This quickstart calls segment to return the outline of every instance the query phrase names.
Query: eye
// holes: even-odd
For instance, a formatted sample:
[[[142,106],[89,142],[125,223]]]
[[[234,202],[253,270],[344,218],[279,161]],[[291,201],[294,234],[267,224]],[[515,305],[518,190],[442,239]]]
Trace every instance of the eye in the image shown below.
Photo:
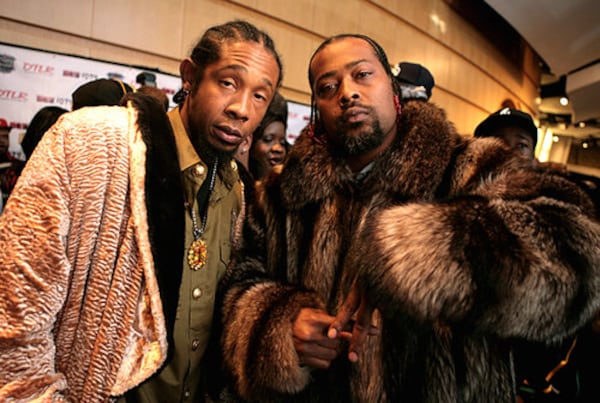
[[[231,79],[222,79],[221,81],[220,79],[220,83],[223,87],[230,88],[231,88],[235,87],[235,82]]]
[[[254,96],[256,99],[262,101],[267,102],[267,96],[262,93],[255,93]]]
[[[359,71],[356,75],[356,78],[361,79],[366,78],[373,74],[371,71],[361,70],[363,71]]]
[[[317,91],[318,96],[325,96],[333,94],[337,88],[337,83],[331,82],[326,82],[328,83],[323,83],[318,86]]]

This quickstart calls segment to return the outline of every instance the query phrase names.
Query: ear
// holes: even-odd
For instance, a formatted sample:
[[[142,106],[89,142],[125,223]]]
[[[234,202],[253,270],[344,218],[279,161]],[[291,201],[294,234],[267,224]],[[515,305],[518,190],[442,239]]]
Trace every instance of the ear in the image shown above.
[[[181,60],[179,71],[180,69],[180,74],[182,81],[182,88],[189,90],[191,90],[193,85],[194,80],[197,67],[195,63],[189,58]]]

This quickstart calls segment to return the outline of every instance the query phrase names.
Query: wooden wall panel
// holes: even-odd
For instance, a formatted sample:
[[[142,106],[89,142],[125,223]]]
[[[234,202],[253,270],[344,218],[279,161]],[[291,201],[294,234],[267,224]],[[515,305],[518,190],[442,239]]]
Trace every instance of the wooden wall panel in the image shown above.
[[[0,16],[60,31],[82,36],[89,37],[92,31],[94,0],[54,0],[50,1],[30,0],[1,0]]]
[[[118,44],[150,53],[177,58],[181,56],[179,46],[172,45],[182,43],[183,10],[184,0],[103,0],[94,2],[93,17],[93,23],[91,37],[105,42]]]
[[[442,0],[346,0],[341,8],[339,1],[317,0],[281,1],[277,0],[91,0],[2,0],[0,31],[4,42],[97,58],[103,60],[157,67],[169,73],[177,73],[180,59],[187,56],[203,32],[210,26],[238,18],[248,20],[273,36],[284,63],[283,95],[296,102],[309,103],[310,97],[307,76],[308,59],[323,39],[337,33],[358,32],[372,36],[385,48],[392,65],[401,61],[413,61],[428,66],[437,80],[432,100],[445,109],[461,134],[470,134],[479,121],[498,108],[504,99],[511,98],[521,108],[534,113],[539,79],[538,59],[530,49],[526,49],[521,66],[515,66],[472,26],[458,15]]]

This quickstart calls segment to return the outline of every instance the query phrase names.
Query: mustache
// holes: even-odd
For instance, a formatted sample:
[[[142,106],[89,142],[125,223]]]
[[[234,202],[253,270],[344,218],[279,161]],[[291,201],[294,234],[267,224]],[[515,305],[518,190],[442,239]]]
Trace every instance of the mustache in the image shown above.
[[[351,117],[350,116],[346,114],[346,111],[354,107],[360,108],[365,110],[367,113],[371,114],[372,112],[372,107],[365,105],[358,101],[354,101],[352,102],[341,106],[342,114],[336,120],[338,125],[343,125],[347,124],[347,120]]]

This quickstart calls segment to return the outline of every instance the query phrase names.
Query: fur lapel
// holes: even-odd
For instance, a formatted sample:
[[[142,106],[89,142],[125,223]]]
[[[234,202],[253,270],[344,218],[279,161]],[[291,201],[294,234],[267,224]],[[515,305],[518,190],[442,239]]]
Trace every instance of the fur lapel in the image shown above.
[[[386,193],[402,199],[430,199],[442,181],[454,148],[461,141],[451,124],[447,123],[442,110],[422,101],[410,101],[405,104],[399,123],[398,135],[393,146],[384,152],[376,161],[371,172],[366,177],[362,188],[366,197],[375,193]],[[332,197],[338,191],[349,187],[353,182],[353,175],[343,159],[334,155],[326,145],[318,144],[304,132],[296,142],[289,155],[288,161],[282,172],[280,180],[284,204],[291,210],[299,209],[308,204]],[[426,155],[436,156],[434,158],[422,157]]]

